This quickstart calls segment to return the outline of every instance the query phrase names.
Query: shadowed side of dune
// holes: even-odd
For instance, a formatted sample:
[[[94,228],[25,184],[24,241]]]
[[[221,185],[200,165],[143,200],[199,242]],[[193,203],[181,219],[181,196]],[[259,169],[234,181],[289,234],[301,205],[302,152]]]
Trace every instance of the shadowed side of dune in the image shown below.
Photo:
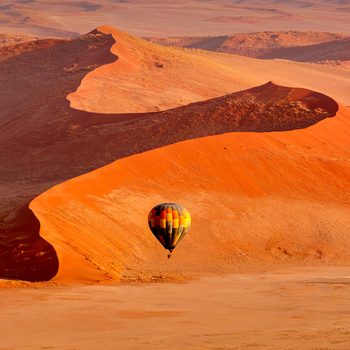
[[[12,223],[8,224],[6,228],[0,231],[0,264],[1,278],[7,278],[31,281],[44,281],[49,280],[56,275],[58,268],[58,261],[56,252],[52,246],[39,235],[40,223],[28,206],[24,206],[15,212]]]
[[[0,48],[0,81],[5,87],[0,98],[2,113],[0,123],[1,144],[0,155],[1,165],[0,176],[0,277],[33,281],[50,280],[58,270],[58,260],[53,247],[39,236],[39,223],[27,203],[45,188],[52,186],[56,182],[52,178],[52,167],[54,162],[45,166],[45,161],[53,155],[47,154],[38,158],[35,153],[49,143],[56,143],[63,129],[61,124],[68,116],[70,109],[66,98],[67,92],[75,89],[87,73],[100,65],[110,63],[117,57],[109,51],[114,42],[112,37],[99,32],[94,32],[77,39],[69,40],[48,39],[32,41]]]
[[[93,152],[97,159],[103,159],[107,153],[113,155],[112,160],[189,139],[230,132],[268,132],[293,130],[308,127],[326,118],[335,116],[339,105],[332,99],[322,94],[305,89],[282,87],[270,82],[261,86],[210,100],[196,103],[162,112],[144,114],[110,115],[74,111],[72,125],[77,142],[82,142],[88,155]],[[95,135],[96,129],[100,129],[98,143]],[[81,159],[82,162],[90,160]]]

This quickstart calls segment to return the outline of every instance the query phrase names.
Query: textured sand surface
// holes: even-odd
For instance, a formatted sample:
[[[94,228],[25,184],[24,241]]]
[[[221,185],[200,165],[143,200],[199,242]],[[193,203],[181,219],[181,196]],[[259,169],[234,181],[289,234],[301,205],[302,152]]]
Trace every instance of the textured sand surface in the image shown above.
[[[55,247],[60,264],[56,280],[64,282],[77,280],[91,282],[101,279],[153,280],[159,278],[176,278],[180,275],[209,271],[225,271],[245,269],[264,269],[282,265],[348,264],[348,244],[347,233],[350,227],[349,199],[347,189],[350,181],[349,154],[349,110],[342,109],[336,117],[328,119],[306,129],[282,132],[262,133],[232,133],[182,142],[122,159],[90,173],[58,185],[35,199],[30,206],[41,222],[41,235]],[[156,202],[177,201],[187,207],[193,217],[191,233],[178,247],[170,264],[166,263],[165,252],[148,231],[146,219],[149,210]],[[83,273],[76,277],[76,271]]]
[[[146,39],[167,46],[176,46],[222,52],[265,59],[283,59],[304,62],[312,62],[336,65],[341,65],[348,68],[350,60],[350,40],[348,36],[324,32],[310,32],[285,31],[281,32],[265,32],[238,34],[213,37],[153,37]]]
[[[13,45],[25,42],[30,41],[36,40],[37,38],[32,36],[21,34],[23,35],[17,34],[19,35],[5,34],[0,34],[0,47],[4,46]]]
[[[348,88],[350,77],[350,72],[337,67],[326,67],[313,64],[297,63],[282,61],[269,61],[205,51],[187,50],[159,46],[131,36],[126,33],[107,26],[103,26],[98,29],[105,34],[111,34],[116,42],[111,51],[119,58],[113,63],[97,68],[83,79],[77,91],[68,95],[71,107],[81,110],[102,113],[132,113],[162,110],[214,97],[264,84],[268,81],[272,81],[280,85],[301,87],[324,93],[341,103],[347,104],[350,99],[350,92]]]
[[[328,268],[281,271],[267,274],[244,274],[210,277],[188,283],[168,284],[153,284],[138,286],[108,286],[64,287],[18,290],[0,290],[0,322],[2,338],[1,348],[22,350],[53,349],[63,350],[74,349],[170,349],[200,350],[207,349],[225,349],[312,350],[316,349],[347,350],[350,346],[350,304],[349,295],[350,289],[349,268]]]
[[[348,199],[345,191],[349,183],[348,159],[349,111],[343,104],[335,117],[338,106],[329,96],[342,103],[348,100],[349,73],[340,69],[288,62],[264,61],[220,53],[196,52],[157,46],[108,27],[102,27],[84,37],[72,40],[47,40],[23,44],[0,64],[2,81],[11,82],[2,96],[3,111],[1,161],[5,165],[1,170],[2,217],[1,276],[37,280],[52,278],[59,267],[58,280],[92,282],[97,280],[130,279],[153,280],[164,274],[165,278],[180,278],[188,273],[211,270],[220,264],[224,270],[267,268],[279,264],[343,263],[346,258],[341,240],[347,227]],[[166,197],[173,197],[189,207],[194,201],[194,214],[212,228],[202,243],[207,247],[214,236],[227,233],[231,245],[220,242],[202,265],[196,254],[188,265],[174,266],[168,271],[162,270],[163,253],[145,230],[143,216],[150,206]],[[169,93],[165,102],[161,92],[154,94],[157,84],[164,88],[170,84],[182,87],[181,94],[190,102],[211,98],[243,88],[264,84],[255,89],[157,113],[119,114],[98,114],[104,111],[122,112],[126,110],[144,112],[175,107],[182,103],[177,93]],[[260,132],[232,134],[190,141],[127,158],[91,174],[72,180],[76,187],[71,191],[70,182],[57,187],[35,200],[32,206],[40,222],[27,207],[31,199],[55,184],[90,171],[124,157],[183,140],[234,131]],[[305,246],[301,249],[283,240],[290,230],[301,233],[296,227],[292,229],[294,218],[306,212],[311,215],[301,219],[303,230],[310,235],[299,237]],[[242,211],[253,211],[254,215],[250,220],[240,219],[242,231],[232,230],[232,216]],[[268,201],[265,214],[252,209],[249,199],[260,198]],[[124,224],[130,220],[129,212],[135,212],[135,236],[127,235]],[[214,207],[222,201],[225,220],[219,222],[219,229],[215,229],[216,212]],[[264,241],[257,252],[249,252],[255,236],[260,234]],[[284,88],[271,83],[265,84],[271,77],[284,85],[306,87],[323,94],[300,88]],[[107,215],[95,202],[103,195],[112,197],[105,202]],[[293,212],[292,222],[286,223],[281,219],[287,209]],[[332,244],[323,247],[318,235],[330,237]],[[303,128],[318,123],[306,129],[274,133],[262,132]],[[42,233],[54,246],[39,238],[39,223]],[[70,109],[67,93],[75,91],[68,96],[72,106],[91,112]],[[262,226],[257,225],[257,215],[263,215]],[[188,248],[184,244],[183,255],[191,249],[191,237]],[[215,75],[221,75],[220,84],[215,84]],[[193,236],[200,234],[194,223]],[[80,182],[85,184],[82,192],[78,192]],[[327,208],[327,214],[322,216],[320,208]],[[149,261],[157,261],[153,268],[149,268]],[[121,243],[121,251],[114,248]],[[139,240],[144,243],[137,249]],[[52,203],[52,193],[57,197]],[[125,213],[119,219],[117,213]]]
[[[166,46],[177,46],[229,53],[258,58],[264,57],[268,54],[272,54],[277,50],[285,48],[302,47],[341,40],[349,37],[344,34],[324,32],[302,31],[263,31],[265,32],[246,33],[242,33],[230,35],[199,37],[151,37],[146,39]]]
[[[350,346],[349,272],[350,226],[350,97],[349,31],[350,0],[330,1],[193,0],[189,1],[112,0],[90,1],[9,0],[0,4],[0,32],[16,34],[0,35],[0,190],[0,350],[63,349],[188,349],[348,350]],[[193,220],[192,229],[170,258],[146,227],[149,208],[162,201],[178,201],[190,210]],[[185,43],[216,52],[158,46],[106,25],[83,35],[102,23],[112,24],[141,36],[176,36]],[[27,41],[39,35],[46,40]],[[261,56],[264,60],[236,55]],[[201,37],[199,43],[189,36]]]
[[[116,0],[84,1],[75,0],[67,1],[53,1],[39,0],[23,1],[7,0],[0,8],[0,32],[22,32],[53,37],[65,37],[85,33],[103,23],[118,27],[137,35],[144,36],[164,35],[168,36],[211,35],[224,35],[234,33],[241,33],[274,30],[311,30],[350,33],[348,23],[350,14],[350,6],[347,0],[338,1],[300,0],[277,1],[249,0],[240,1],[224,0],[179,0],[175,2],[160,0]]]

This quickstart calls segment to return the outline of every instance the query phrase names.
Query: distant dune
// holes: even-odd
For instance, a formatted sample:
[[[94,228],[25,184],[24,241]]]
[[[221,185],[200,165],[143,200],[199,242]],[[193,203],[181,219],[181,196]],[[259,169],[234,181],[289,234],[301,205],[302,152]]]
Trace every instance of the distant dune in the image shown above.
[[[289,48],[283,48],[277,49],[267,54],[262,56],[262,58],[279,58],[291,60],[296,61],[340,64],[343,62],[350,62],[350,38],[344,38],[346,39],[337,40],[329,42],[301,47]]]
[[[340,63],[350,61],[350,38],[343,34],[339,34],[323,32],[307,32],[286,31],[282,32],[265,32],[238,34],[213,37],[156,37],[146,38],[149,40],[167,46],[176,46],[221,52],[252,57],[267,59],[279,58],[297,61],[340,64]]]
[[[177,46],[222,52],[252,57],[261,58],[279,49],[286,48],[300,47],[322,43],[326,43],[344,38],[347,35],[343,34],[320,32],[283,31],[279,32],[269,31],[264,32],[244,33],[214,37],[152,37],[147,39],[153,42],[168,46]]]
[[[29,41],[33,41],[34,40],[38,38],[32,36],[21,34],[23,35],[17,34],[18,35],[8,34],[0,34],[0,47],[5,46],[13,45],[18,44]]]
[[[83,281],[138,278],[136,266],[140,264],[141,280],[163,275],[159,262],[152,271],[147,266],[156,258],[149,255],[155,248],[163,258],[163,253],[144,229],[141,222],[146,207],[162,199],[181,201],[194,215],[193,235],[197,235],[196,216],[209,224],[215,212],[213,205],[222,197],[225,220],[219,222],[220,231],[225,232],[232,226],[230,215],[240,215],[248,235],[249,220],[244,222],[245,211],[238,196],[274,201],[275,196],[282,198],[271,207],[302,216],[304,206],[313,219],[303,230],[312,242],[316,242],[313,222],[319,227],[324,224],[328,231],[316,231],[323,235],[333,231],[331,216],[336,217],[339,227],[329,239],[339,240],[346,227],[347,201],[344,190],[348,185],[348,109],[343,105],[349,98],[349,76],[345,70],[291,62],[274,62],[218,53],[163,47],[131,36],[126,33],[105,26],[77,39],[35,41],[16,45],[16,50],[5,50],[7,56],[0,62],[0,83],[8,86],[0,96],[2,111],[0,126],[2,145],[0,152],[1,237],[0,246],[0,277],[33,280],[51,279],[59,270],[57,279],[63,281]],[[286,238],[282,235],[273,238],[276,253],[259,253],[259,257],[239,263],[240,268],[257,268],[256,261],[262,261],[264,267],[285,263],[303,264],[301,252],[281,243]],[[339,263],[347,261],[339,244],[330,245],[329,250],[314,243],[316,248],[305,251],[305,263]],[[222,270],[234,270],[237,261],[228,250],[220,257],[218,246],[212,246],[213,252],[203,263],[203,272],[226,261]],[[126,239],[127,231],[115,213],[109,213],[115,206],[123,223],[128,221],[128,213],[135,212],[135,233]],[[193,260],[187,267],[174,264],[167,273],[180,274],[200,271],[200,266]],[[264,234],[289,231],[290,226],[280,226],[276,217],[270,227],[267,219],[261,225]],[[99,206],[113,190],[123,193],[115,196],[117,205],[109,203],[100,211]],[[335,212],[324,215],[324,202],[330,203]],[[243,257],[245,241],[242,236],[236,240]],[[210,248],[207,244],[219,231],[211,230],[204,247]],[[87,173],[117,160],[121,160],[93,173]],[[88,217],[79,210],[93,208]],[[54,186],[58,185],[32,202],[33,198]],[[184,241],[182,254],[189,253]],[[84,221],[84,217],[95,221],[95,225]],[[83,177],[57,185],[79,175]],[[128,211],[124,211],[122,203],[127,202]],[[270,213],[259,214],[270,220]],[[296,200],[294,211],[290,199]],[[87,204],[81,208],[80,199]],[[206,137],[224,133],[228,135]],[[168,146],[183,140],[189,141]],[[95,238],[96,231],[101,241]]]
[[[92,0],[86,1],[8,0],[0,5],[0,32],[7,33],[27,33],[35,36],[56,37],[66,38],[85,33],[103,23],[123,29],[135,35],[142,36],[190,36],[214,36],[238,33],[273,31],[281,31],[287,28],[291,30],[342,32],[350,34],[350,29],[348,24],[349,4],[343,1],[313,1],[309,0],[295,1],[256,0],[252,1],[208,0],[179,0],[175,1],[153,0]]]

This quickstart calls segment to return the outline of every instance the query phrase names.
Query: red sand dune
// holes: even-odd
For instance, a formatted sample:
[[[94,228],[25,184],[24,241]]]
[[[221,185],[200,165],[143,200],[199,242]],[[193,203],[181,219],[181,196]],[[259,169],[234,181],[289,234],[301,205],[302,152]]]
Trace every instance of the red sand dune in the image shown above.
[[[43,40],[15,45],[13,50],[5,47],[0,50],[3,59],[0,65],[0,73],[1,85],[7,85],[0,97],[2,115],[0,127],[1,139],[0,160],[1,164],[0,173],[0,228],[1,232],[0,249],[0,273],[2,277],[38,279],[49,278],[48,275],[52,276],[52,267],[43,265],[42,260],[47,252],[51,252],[52,247],[43,241],[37,242],[37,232],[25,229],[36,220],[25,209],[29,201],[39,193],[64,179],[70,178],[74,173],[65,170],[64,162],[60,164],[59,140],[70,135],[65,122],[71,110],[66,99],[67,92],[74,90],[86,73],[99,65],[115,60],[115,56],[110,53],[110,47],[114,41],[109,35],[91,34],[75,40]],[[57,144],[57,154],[51,153],[49,148]],[[85,172],[77,164],[74,174]],[[33,251],[33,244],[37,244],[38,251]]]
[[[290,48],[281,48],[273,51],[262,56],[262,58],[279,58],[292,60],[296,61],[315,62],[321,63],[334,62],[343,62],[350,61],[350,38],[344,38],[346,39],[337,40],[329,42],[318,44],[310,45],[302,47]]]
[[[23,34],[22,35],[18,34],[17,35],[11,34],[0,34],[0,47],[5,46],[13,45],[29,41],[32,41],[38,39],[35,37]]]
[[[133,113],[163,110],[197,101],[219,96],[263,84],[270,80],[278,82],[282,85],[300,86],[317,91],[321,88],[323,92],[345,104],[350,97],[350,92],[346,83],[350,73],[336,70],[331,71],[327,68],[321,70],[317,67],[311,66],[304,67],[296,65],[291,66],[283,62],[263,62],[259,60],[248,60],[243,57],[224,55],[208,52],[189,50],[181,50],[171,47],[162,47],[131,36],[126,33],[104,25],[99,30],[112,35],[117,42],[112,48],[112,52],[119,57],[115,62],[101,67],[92,72],[85,77],[76,92],[67,96],[71,103],[71,107],[82,110],[103,113]],[[320,34],[310,36],[315,40]],[[329,85],[332,80],[337,87]],[[328,81],[327,85],[319,82]],[[334,74],[338,75],[334,81]],[[336,91],[336,95],[331,95]]]
[[[294,48],[298,49],[305,46],[305,51],[310,50],[307,46],[323,43],[326,45],[331,42],[346,38],[347,36],[343,34],[325,32],[299,31],[264,31],[266,32],[247,33],[243,33],[231,35],[200,37],[151,37],[146,39],[167,46],[176,46],[222,52],[258,58],[274,58],[274,54],[276,50],[282,50],[288,47],[290,53],[294,52]]]
[[[167,46],[175,46],[221,52],[265,59],[285,59],[294,61],[324,63],[338,65],[348,66],[350,61],[350,41],[349,37],[343,34],[339,34],[323,32],[308,32],[286,31],[284,32],[265,32],[238,34],[213,37],[155,37],[147,38],[147,40]]]
[[[343,108],[336,117],[303,130],[267,133],[232,133],[186,141],[122,159],[102,168],[54,187],[34,200],[30,206],[41,222],[41,235],[55,247],[60,264],[56,282],[92,282],[108,280],[136,280],[147,281],[184,278],[189,275],[207,272],[214,272],[258,270],[286,266],[330,264],[336,265],[349,264],[350,241],[347,236],[350,226],[350,204],[347,189],[350,183],[349,150],[347,146],[350,135],[349,110]],[[192,231],[176,249],[171,260],[167,262],[166,253],[147,229],[147,212],[154,204],[163,201],[179,201],[189,209],[193,218]]]
[[[334,115],[338,107],[332,98],[306,89],[284,88],[271,83],[242,92],[156,113],[155,110],[179,106],[182,94],[188,102],[213,98],[249,85],[266,82],[266,75],[279,76],[280,80],[308,87],[314,85],[321,91],[343,101],[348,95],[348,79],[342,71],[331,68],[316,71],[311,65],[274,62],[274,72],[269,68],[272,63],[228,55],[161,47],[107,27],[103,27],[79,39],[61,41],[27,50],[28,46],[0,64],[0,78],[8,82],[8,89],[0,96],[3,113],[0,129],[2,139],[0,179],[2,233],[0,268],[1,276],[34,280],[50,278],[59,266],[58,278],[62,281],[88,281],[92,279],[133,278],[137,275],[136,265],[140,262],[141,278],[161,273],[160,263],[147,273],[147,265],[153,258],[148,255],[157,245],[145,233],[141,224],[135,223],[135,235],[121,241],[113,236],[121,223],[112,219],[116,213],[107,214],[115,207],[109,203],[102,213],[90,199],[99,192],[107,194],[121,182],[123,197],[117,201],[132,201],[125,206],[134,210],[140,221],[145,206],[162,199],[165,193],[155,189],[167,187],[170,192],[164,196],[184,201],[196,218],[202,218],[205,206],[213,213],[217,202],[226,187],[228,196],[253,196],[270,193],[272,183],[277,181],[276,194],[281,197],[283,210],[289,206],[287,198],[306,199],[315,196],[322,209],[324,199],[334,204],[342,224],[341,212],[346,210],[347,200],[343,198],[348,178],[346,138],[348,134],[347,111],[345,107],[331,120],[334,128],[330,136],[323,127],[314,137],[312,133],[327,122],[321,120]],[[41,206],[39,198],[31,204],[40,221],[42,232],[58,253],[58,262],[50,244],[38,240],[37,221],[27,208],[28,202],[34,197],[54,185],[112,162],[116,159],[186,139],[235,131],[267,131],[303,128],[318,123],[304,130],[279,133],[236,133],[188,141],[127,158],[100,170],[102,175],[87,174],[87,179],[96,179],[81,193],[78,186],[67,194],[58,186],[48,192],[48,207]],[[76,225],[71,213],[80,221],[80,198],[86,196],[86,208],[95,207],[89,219],[96,218],[95,224],[106,229],[99,249],[92,222],[85,226],[81,220],[77,225],[86,235],[80,248],[72,235],[78,230],[64,225]],[[256,261],[266,261],[261,266],[283,263],[288,254],[271,254],[267,252],[238,266],[256,268]],[[235,267],[220,260],[233,261],[225,250],[219,254],[220,245],[213,248],[212,266],[223,265],[223,270],[231,270]],[[231,211],[242,213],[244,208],[229,206],[236,201],[230,198],[224,206],[228,216],[219,223],[220,232],[229,232]],[[345,262],[340,246],[335,245],[330,255],[320,262]],[[170,92],[165,102],[161,93],[153,94],[157,85],[160,90],[170,84],[181,88],[181,93]],[[201,270],[196,262],[176,271],[181,274]],[[124,222],[128,222],[131,211],[116,206]],[[104,180],[104,169],[113,169],[118,164],[118,173],[110,173],[111,181]],[[92,113],[71,109],[66,99],[67,93],[76,90],[80,83],[78,90],[69,96],[72,107],[90,110]],[[271,226],[265,221],[266,231],[282,232],[277,223]],[[193,210],[190,197],[197,194],[200,206]],[[57,211],[52,210],[52,191],[56,191]],[[127,192],[123,181],[127,184],[141,185]],[[312,262],[314,253],[305,252],[305,260]],[[116,114],[98,114],[102,109],[113,110]],[[310,208],[314,222],[321,219]],[[210,271],[208,261],[203,263],[203,271]],[[144,113],[121,114],[128,109]],[[302,263],[301,254],[296,253],[296,263]],[[138,241],[146,244],[141,249],[134,246]],[[311,76],[317,73],[321,81],[315,82]],[[104,91],[112,84],[108,100]],[[334,182],[330,182],[331,174],[339,174]],[[168,168],[175,177],[168,180]],[[307,191],[309,179],[314,190]],[[327,216],[326,226],[334,222]],[[211,217],[207,215],[203,222],[209,223]],[[294,213],[300,213],[298,201]],[[219,85],[214,84],[218,77],[222,78]],[[230,160],[230,146],[235,157]],[[113,244],[122,247],[120,251],[113,248]],[[71,181],[78,184],[83,177]],[[293,181],[298,185],[294,189],[290,185]],[[103,203],[103,197],[93,199]],[[159,175],[159,184],[153,177]],[[311,223],[305,230],[315,227]],[[271,169],[276,170],[270,178]],[[71,259],[75,261],[69,269]],[[195,161],[198,155],[198,169]]]
[[[147,112],[167,109],[225,94],[234,91],[234,87],[242,87],[242,78],[231,72],[221,68],[211,59],[202,54],[189,51],[180,50],[176,48],[165,48],[132,36],[126,33],[104,25],[98,29],[107,34],[112,34],[117,43],[112,47],[112,51],[118,58],[115,62],[101,67],[85,77],[77,90],[72,94],[68,95],[72,108],[103,113],[130,113]]]

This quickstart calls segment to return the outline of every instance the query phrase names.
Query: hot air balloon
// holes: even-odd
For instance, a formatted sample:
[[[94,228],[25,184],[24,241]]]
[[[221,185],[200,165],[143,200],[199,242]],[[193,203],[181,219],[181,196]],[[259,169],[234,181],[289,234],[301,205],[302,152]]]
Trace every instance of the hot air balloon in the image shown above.
[[[170,258],[172,252],[177,245],[188,232],[191,224],[191,218],[189,212],[179,204],[173,203],[163,203],[154,207],[150,212],[148,218],[149,228],[153,234],[163,246],[166,249],[170,251],[168,258]]]

